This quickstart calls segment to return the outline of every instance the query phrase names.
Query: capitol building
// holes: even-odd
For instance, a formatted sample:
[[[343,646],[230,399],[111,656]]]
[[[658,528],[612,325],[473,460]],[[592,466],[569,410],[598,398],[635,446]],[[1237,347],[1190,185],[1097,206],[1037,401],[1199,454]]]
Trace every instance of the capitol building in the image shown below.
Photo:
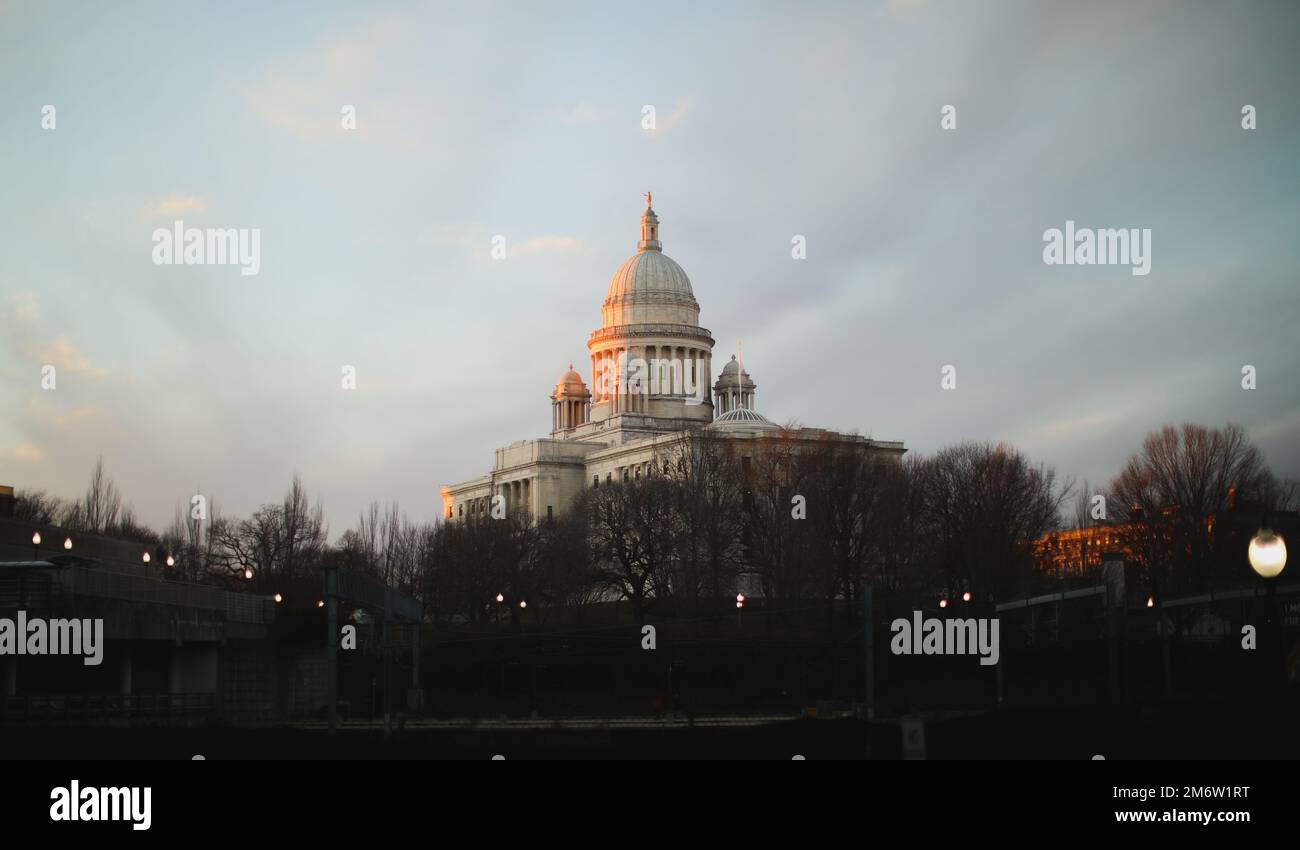
[[[508,516],[521,512],[533,520],[557,516],[566,511],[584,488],[648,475],[656,457],[676,446],[683,431],[706,427],[722,438],[738,441],[740,456],[747,456],[764,436],[820,443],[828,439],[860,447],[864,451],[900,456],[905,452],[902,442],[887,442],[815,428],[782,428],[758,412],[755,401],[756,384],[734,355],[723,365],[712,388],[714,339],[699,323],[700,309],[687,274],[678,263],[663,253],[657,217],[648,194],[636,252],[615,271],[602,306],[602,324],[588,338],[592,384],[590,388],[571,364],[551,393],[552,429],[548,437],[522,440],[496,450],[491,472],[478,478],[441,488],[444,516],[449,519],[491,514],[494,496],[502,496]]]

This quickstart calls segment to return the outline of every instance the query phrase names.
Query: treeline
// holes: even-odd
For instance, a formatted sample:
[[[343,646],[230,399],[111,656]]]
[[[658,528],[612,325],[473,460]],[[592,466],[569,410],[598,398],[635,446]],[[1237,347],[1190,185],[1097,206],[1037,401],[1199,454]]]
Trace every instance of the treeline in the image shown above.
[[[212,584],[269,595],[277,593],[304,603],[319,598],[323,584],[322,571],[328,565],[365,573],[410,593],[419,593],[433,535],[433,524],[413,521],[395,504],[372,503],[332,545],[321,502],[310,498],[300,478],[295,476],[280,502],[264,504],[246,518],[224,516],[217,503],[204,497],[176,507],[173,521],[161,534],[140,523],[99,459],[86,492],[77,500],[63,500],[41,491],[19,491],[14,518],[38,526],[58,526],[74,533],[92,534],[141,544],[142,551],[153,553],[155,567],[163,570],[168,555],[175,562],[165,570],[169,578]]]
[[[752,440],[734,440],[705,429],[687,432],[655,457],[650,474],[588,488],[564,518],[531,524],[519,518],[478,515],[437,525],[425,582],[426,604],[432,615],[486,624],[503,604],[518,622],[521,602],[570,605],[597,600],[625,600],[638,623],[650,617],[713,621],[733,612],[737,593],[761,595],[768,620],[834,619],[837,610],[855,610],[867,583],[918,599],[968,591],[982,598],[1003,598],[1026,584],[1033,570],[1024,542],[1059,526],[1061,507],[1069,492],[1052,471],[1006,446],[965,443],[924,458],[883,453],[835,435],[786,429]]]
[[[1032,542],[1057,529],[1108,526],[1109,547],[1122,549],[1153,589],[1189,591],[1242,581],[1245,544],[1223,519],[1244,504],[1276,514],[1295,509],[1300,487],[1277,480],[1239,426],[1185,426],[1152,432],[1107,488],[1077,487],[1007,444],[961,443],[925,457],[881,452],[833,434],[789,428],[751,439],[729,439],[709,429],[688,430],[654,457],[649,474],[588,488],[561,516],[534,521],[524,516],[479,514],[455,520],[413,521],[395,504],[374,503],[332,544],[321,508],[296,477],[280,501],[263,505],[246,518],[224,517],[213,502],[203,515],[179,507],[170,528],[158,534],[138,523],[99,462],[83,497],[66,503],[40,492],[19,493],[18,519],[137,541],[176,556],[175,577],[309,600],[317,597],[326,565],[362,572],[420,598],[434,623],[480,626],[506,618],[516,624],[563,607],[579,618],[590,603],[621,601],[638,622],[666,618],[706,622],[733,615],[738,592],[760,597],[768,622],[792,622],[856,612],[867,584],[918,607],[967,593],[980,602],[1012,598],[1059,579],[1034,561]]]

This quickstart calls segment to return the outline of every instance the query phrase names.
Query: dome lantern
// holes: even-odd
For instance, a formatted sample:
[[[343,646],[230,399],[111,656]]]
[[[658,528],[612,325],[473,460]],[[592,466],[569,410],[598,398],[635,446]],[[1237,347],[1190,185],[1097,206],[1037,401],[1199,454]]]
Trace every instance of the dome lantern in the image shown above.
[[[719,414],[724,414],[737,410],[755,410],[754,396],[756,385],[747,371],[743,370],[734,353],[731,359],[722,369],[714,386],[715,408]]]
[[[638,244],[638,252],[648,251],[661,251],[662,247],[658,237],[658,229],[659,221],[651,205],[652,195],[648,191],[645,195],[647,203],[647,207],[641,218],[641,238]]]

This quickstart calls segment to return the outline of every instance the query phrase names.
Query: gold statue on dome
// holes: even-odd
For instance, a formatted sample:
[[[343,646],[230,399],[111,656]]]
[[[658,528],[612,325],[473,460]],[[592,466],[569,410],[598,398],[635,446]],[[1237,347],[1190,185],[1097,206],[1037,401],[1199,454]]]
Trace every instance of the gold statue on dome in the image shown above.
[[[647,207],[649,210],[652,206],[652,196],[650,192],[645,192],[644,196],[647,202]]]

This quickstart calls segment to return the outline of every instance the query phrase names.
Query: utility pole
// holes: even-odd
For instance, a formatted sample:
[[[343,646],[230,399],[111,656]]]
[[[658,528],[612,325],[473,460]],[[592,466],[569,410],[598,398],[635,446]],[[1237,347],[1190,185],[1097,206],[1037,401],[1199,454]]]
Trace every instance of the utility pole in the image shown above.
[[[868,581],[863,591],[864,647],[865,686],[864,714],[866,719],[865,742],[865,758],[870,760],[872,756],[872,735],[876,712],[874,638],[874,612],[873,587]]]
[[[325,570],[325,589],[327,609],[327,682],[328,717],[328,732],[332,735],[337,732],[338,720],[337,713],[338,691],[337,656],[339,636],[337,622],[338,615],[337,604],[337,566],[327,566]]]

